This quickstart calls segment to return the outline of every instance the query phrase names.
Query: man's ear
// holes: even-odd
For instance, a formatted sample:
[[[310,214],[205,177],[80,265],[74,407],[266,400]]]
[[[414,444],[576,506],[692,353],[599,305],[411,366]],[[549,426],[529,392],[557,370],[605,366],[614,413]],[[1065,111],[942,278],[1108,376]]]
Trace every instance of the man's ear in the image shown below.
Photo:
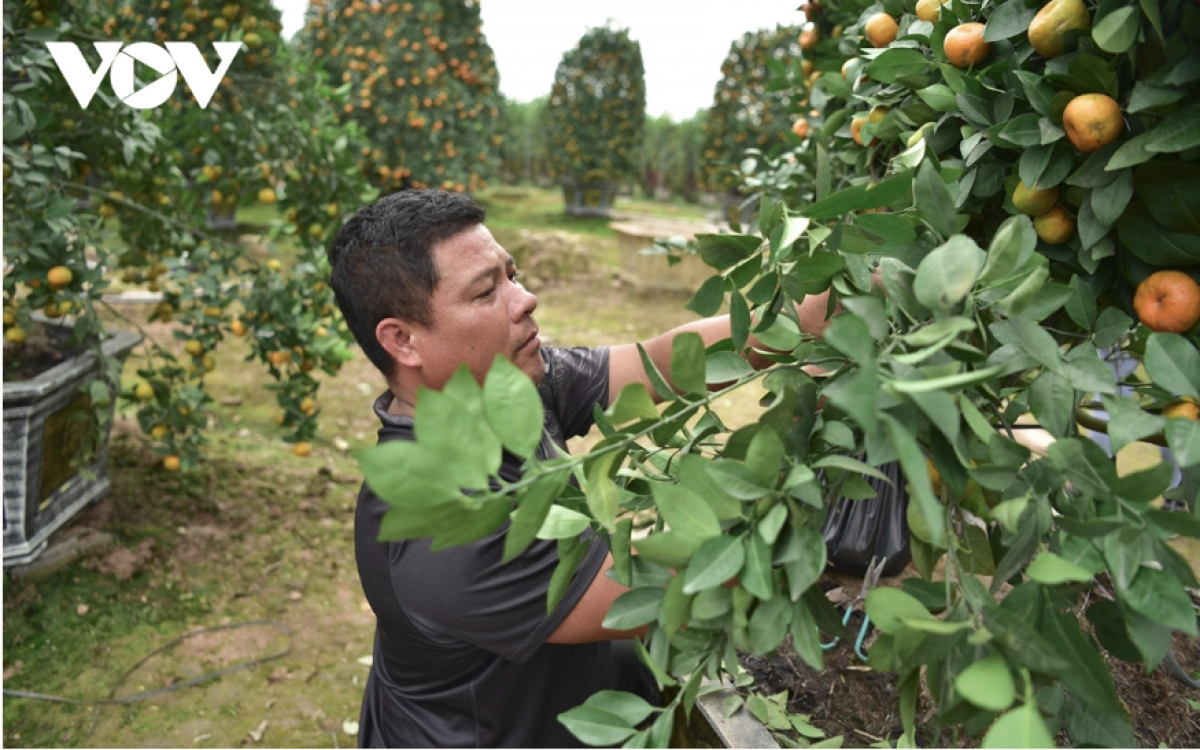
[[[414,341],[414,327],[411,323],[395,318],[385,318],[378,323],[375,333],[376,337],[380,344],[396,363],[404,367],[417,368],[422,365],[422,360]]]

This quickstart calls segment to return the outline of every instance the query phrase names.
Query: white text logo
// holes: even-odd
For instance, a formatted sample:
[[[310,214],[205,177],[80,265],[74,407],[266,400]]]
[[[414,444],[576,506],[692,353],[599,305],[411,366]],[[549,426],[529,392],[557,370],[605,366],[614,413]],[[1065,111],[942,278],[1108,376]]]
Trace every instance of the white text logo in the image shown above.
[[[48,49],[81,107],[87,107],[107,72],[114,94],[127,105],[136,109],[149,109],[162,105],[174,93],[179,73],[190,88],[200,108],[206,108],[220,82],[242,46],[240,42],[214,42],[220,61],[216,71],[211,71],[196,46],[189,42],[165,42],[165,50],[156,44],[141,42],[126,46],[120,41],[92,43],[101,60],[96,70],[92,69],[74,42],[46,42]],[[157,80],[135,91],[134,62],[141,62],[161,75]]]

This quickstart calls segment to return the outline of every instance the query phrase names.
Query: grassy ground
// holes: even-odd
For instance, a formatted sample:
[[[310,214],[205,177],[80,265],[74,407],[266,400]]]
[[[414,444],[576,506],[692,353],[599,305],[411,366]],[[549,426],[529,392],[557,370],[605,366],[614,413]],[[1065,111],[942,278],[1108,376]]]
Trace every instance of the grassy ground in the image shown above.
[[[318,400],[323,424],[313,457],[293,457],[275,424],[276,408],[264,367],[244,362],[246,343],[233,339],[218,350],[218,366],[207,382],[212,397],[209,459],[197,475],[184,477],[164,472],[129,414],[118,415],[108,463],[113,487],[105,500],[89,509],[74,527],[101,529],[115,536],[115,547],[36,582],[4,581],[4,687],[92,701],[167,687],[209,672],[292,649],[285,657],[133,704],[92,708],[4,697],[3,743],[13,747],[227,747],[258,744],[287,747],[329,747],[354,745],[345,722],[356,720],[367,669],[360,659],[370,653],[374,619],[363,599],[352,557],[352,512],[360,479],[352,456],[334,446],[343,440],[353,449],[373,444],[376,425],[369,403],[385,387],[382,379],[360,355],[337,378],[324,377]],[[643,339],[694,317],[684,306],[686,295],[640,294],[615,278],[616,238],[603,220],[565,218],[557,191],[500,188],[480,194],[497,238],[530,260],[529,275],[539,280],[537,316],[546,342],[558,345],[616,344]],[[720,403],[726,422],[735,426],[753,419],[760,390],[754,385]],[[115,682],[141,659],[196,629],[248,623],[268,617],[294,632],[261,625],[198,634],[143,663],[117,686]],[[170,325],[153,324],[144,329],[163,343],[173,342]],[[617,208],[649,214],[657,205],[621,201]],[[121,311],[143,324],[147,309],[129,304]],[[265,223],[274,213],[254,208],[243,220]],[[697,207],[671,206],[662,215],[703,214]],[[133,379],[140,355],[135,353],[124,374]]]

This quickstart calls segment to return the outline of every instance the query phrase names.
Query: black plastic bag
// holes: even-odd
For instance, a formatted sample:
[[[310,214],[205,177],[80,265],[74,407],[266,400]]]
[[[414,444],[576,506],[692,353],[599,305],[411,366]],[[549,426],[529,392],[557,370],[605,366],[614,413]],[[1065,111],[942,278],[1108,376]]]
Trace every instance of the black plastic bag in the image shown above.
[[[838,499],[833,505],[822,529],[827,548],[827,560],[835,570],[851,573],[865,573],[873,558],[877,561],[886,559],[882,575],[887,576],[897,575],[911,561],[910,538],[906,515],[908,495],[905,489],[905,478],[898,461],[878,466],[879,471],[891,480],[892,484],[875,477],[864,477],[877,494],[875,498],[860,500]]]

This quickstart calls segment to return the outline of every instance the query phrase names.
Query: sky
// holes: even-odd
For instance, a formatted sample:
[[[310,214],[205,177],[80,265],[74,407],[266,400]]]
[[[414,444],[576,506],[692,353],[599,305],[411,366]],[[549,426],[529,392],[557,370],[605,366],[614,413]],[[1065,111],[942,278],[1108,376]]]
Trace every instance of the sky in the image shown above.
[[[711,105],[715,84],[731,43],[745,32],[802,22],[798,0],[481,0],[484,33],[495,54],[502,93],[509,98],[524,102],[549,93],[559,60],[590,27],[602,26],[610,19],[617,28],[629,28],[631,37],[641,44],[647,94],[647,115],[652,116],[669,115],[678,122]],[[272,0],[283,12],[284,35],[289,37],[302,26],[307,0]]]

